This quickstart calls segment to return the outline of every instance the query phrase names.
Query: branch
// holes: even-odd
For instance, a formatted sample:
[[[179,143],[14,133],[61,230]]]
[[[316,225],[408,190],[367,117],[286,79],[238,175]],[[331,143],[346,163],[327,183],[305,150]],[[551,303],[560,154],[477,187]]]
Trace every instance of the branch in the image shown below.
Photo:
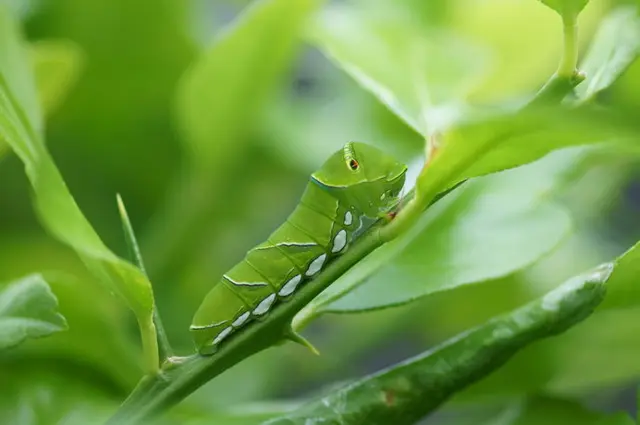
[[[607,263],[595,270],[574,278],[542,297],[508,314],[495,318],[476,328],[455,337],[432,350],[344,387],[281,417],[265,422],[264,425],[302,425],[312,423],[320,423],[328,425],[411,425],[432,412],[455,393],[478,381],[503,365],[518,351],[537,340],[561,333],[588,317],[604,298],[605,284],[613,269],[613,263]]]

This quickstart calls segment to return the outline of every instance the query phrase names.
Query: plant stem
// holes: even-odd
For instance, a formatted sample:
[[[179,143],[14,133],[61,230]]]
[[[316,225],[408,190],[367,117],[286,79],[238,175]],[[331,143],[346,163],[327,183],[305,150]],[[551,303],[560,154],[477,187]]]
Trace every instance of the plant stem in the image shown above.
[[[546,103],[558,103],[580,83],[585,79],[585,75],[577,70],[578,56],[578,34],[577,15],[571,15],[567,14],[562,16],[563,30],[563,50],[561,59],[557,70],[533,98],[526,107],[532,107]]]
[[[404,425],[416,423],[432,412],[453,395],[501,367],[518,351],[537,340],[559,334],[589,316],[604,298],[607,280],[613,269],[613,264],[605,264],[597,269],[572,280],[516,310],[494,318],[481,325],[454,337],[430,350],[366,377],[337,388],[330,393],[310,401],[292,412],[268,421],[262,425],[299,425],[313,423],[365,425]],[[549,299],[554,299],[553,308],[549,308]]]
[[[328,286],[351,267],[383,243],[379,235],[382,224],[380,220],[342,256],[332,263],[316,278],[300,289],[296,296],[273,311],[268,321],[257,322],[222,345],[214,355],[189,357],[179,364],[165,362],[159,374],[145,377],[107,424],[113,425],[133,424],[153,416],[171,407],[211,379],[248,357],[273,345],[275,341],[282,340],[295,314],[299,311]]]
[[[563,54],[556,74],[560,77],[570,79],[575,75],[578,61],[578,36],[577,15],[566,14],[562,16],[563,28]]]
[[[153,322],[153,319],[147,320],[141,318],[138,323],[141,333],[142,345],[144,357],[144,366],[145,364],[147,374],[154,375],[158,373],[159,367],[159,360],[158,343],[156,335],[156,328]]]

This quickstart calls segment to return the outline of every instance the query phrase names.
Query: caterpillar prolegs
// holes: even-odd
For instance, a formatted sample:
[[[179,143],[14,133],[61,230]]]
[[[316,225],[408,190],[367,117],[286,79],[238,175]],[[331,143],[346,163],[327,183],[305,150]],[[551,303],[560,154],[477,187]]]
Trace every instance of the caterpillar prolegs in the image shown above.
[[[266,241],[250,250],[240,262],[223,275],[206,296],[195,315],[190,329],[197,347],[202,354],[214,353],[218,345],[246,326],[250,326],[252,321],[265,316],[280,303],[295,295],[297,289],[312,279],[334,259],[348,250],[351,243],[383,214],[389,211],[397,202],[399,194],[405,182],[407,167],[378,149],[362,143],[350,142],[328,158],[321,168],[312,174],[299,203],[283,224],[272,233]]]

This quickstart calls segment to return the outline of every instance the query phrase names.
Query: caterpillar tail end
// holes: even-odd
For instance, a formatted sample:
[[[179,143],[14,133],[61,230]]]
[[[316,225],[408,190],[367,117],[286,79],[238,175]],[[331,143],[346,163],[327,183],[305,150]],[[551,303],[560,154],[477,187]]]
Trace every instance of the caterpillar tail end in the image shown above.
[[[285,332],[284,338],[288,340],[301,345],[307,348],[314,354],[319,356],[320,354],[319,350],[309,341],[301,335],[297,333],[290,328]]]

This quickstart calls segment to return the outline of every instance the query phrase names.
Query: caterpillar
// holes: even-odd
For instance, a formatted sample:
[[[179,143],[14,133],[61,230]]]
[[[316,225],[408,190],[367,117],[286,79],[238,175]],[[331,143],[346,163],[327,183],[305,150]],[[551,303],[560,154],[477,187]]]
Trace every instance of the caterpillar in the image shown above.
[[[263,318],[280,303],[294,296],[297,289],[312,279],[333,260],[347,251],[351,243],[361,235],[382,215],[390,212],[397,203],[406,178],[407,166],[375,147],[359,142],[348,142],[343,148],[331,155],[319,169],[312,174],[299,203],[283,224],[279,227],[261,244],[248,251],[242,260],[222,276],[208,293],[195,314],[190,329],[195,344],[201,354],[213,354],[222,342],[254,321]]]

